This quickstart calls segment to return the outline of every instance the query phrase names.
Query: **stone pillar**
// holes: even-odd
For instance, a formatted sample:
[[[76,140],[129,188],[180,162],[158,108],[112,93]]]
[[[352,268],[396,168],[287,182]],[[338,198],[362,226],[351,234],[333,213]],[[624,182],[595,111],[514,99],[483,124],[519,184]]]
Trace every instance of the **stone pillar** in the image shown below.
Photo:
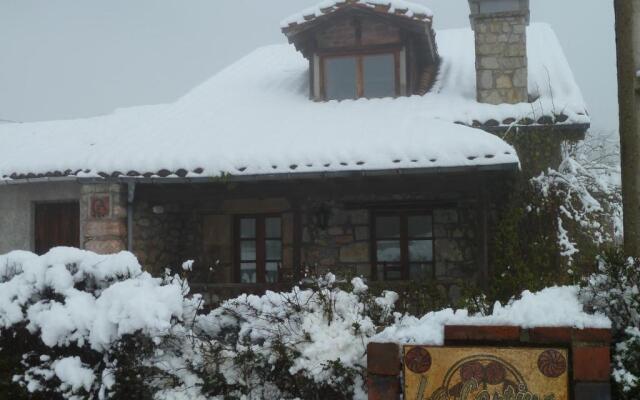
[[[401,370],[400,347],[394,343],[369,343],[367,347],[367,376],[368,400],[400,400],[402,391],[401,382]]]
[[[507,103],[514,104],[528,101],[528,73],[526,28],[529,22],[530,13],[528,0],[469,0],[471,11],[471,25],[475,33],[477,92],[477,100],[482,103],[497,104]]]
[[[126,250],[127,246],[127,185],[113,184],[83,184],[81,190],[80,213],[81,245],[84,249],[101,254],[111,254]]]

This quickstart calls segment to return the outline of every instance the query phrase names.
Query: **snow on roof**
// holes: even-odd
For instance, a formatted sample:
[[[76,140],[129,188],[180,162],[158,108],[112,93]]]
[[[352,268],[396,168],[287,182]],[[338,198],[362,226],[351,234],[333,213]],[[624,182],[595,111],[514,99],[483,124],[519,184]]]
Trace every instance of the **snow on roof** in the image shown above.
[[[0,180],[48,176],[75,175],[82,177],[101,176],[165,176],[207,177],[301,173],[511,165],[519,163],[513,148],[496,136],[461,124],[472,125],[479,121],[531,118],[535,121],[539,115],[565,115],[564,124],[589,123],[583,99],[554,34],[547,25],[532,25],[529,29],[530,86],[539,99],[533,103],[497,106],[478,103],[475,99],[474,43],[471,30],[440,31],[437,38],[443,63],[435,87],[425,96],[321,102],[308,100],[308,62],[290,45],[275,45],[261,48],[224,70],[173,104],[121,109],[110,115],[86,119],[0,125]]]
[[[281,28],[286,28],[291,26],[300,25],[313,21],[317,18],[334,12],[345,6],[350,5],[365,7],[391,14],[422,21],[431,19],[433,15],[432,11],[428,8],[422,5],[402,0],[327,0],[308,8],[281,21]]]
[[[438,31],[436,37],[441,60],[440,72],[437,81],[429,94],[424,97],[425,105],[436,115],[471,126],[508,126],[517,123],[521,125],[590,125],[590,119],[584,99],[557,37],[549,24],[533,23],[527,29],[527,45],[529,97],[535,101],[529,103],[492,105],[477,103],[476,98],[476,82],[474,32],[469,29],[459,29]]]

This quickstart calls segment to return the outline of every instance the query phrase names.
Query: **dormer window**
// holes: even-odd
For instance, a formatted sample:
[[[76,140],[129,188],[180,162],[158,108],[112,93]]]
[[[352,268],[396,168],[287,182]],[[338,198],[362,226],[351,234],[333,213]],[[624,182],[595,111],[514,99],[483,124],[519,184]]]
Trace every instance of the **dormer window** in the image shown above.
[[[418,5],[408,7],[407,3],[379,2],[364,0],[323,2],[318,6],[283,21],[283,31],[290,41],[309,61],[309,86],[310,98],[317,101],[342,100],[364,98],[389,98],[414,95],[422,95],[428,92],[433,84],[439,64],[439,58],[432,28],[430,11]]]
[[[400,51],[388,52],[352,55],[321,55],[322,96],[324,100],[340,100],[360,98],[372,98],[395,97],[401,95],[400,68]]]

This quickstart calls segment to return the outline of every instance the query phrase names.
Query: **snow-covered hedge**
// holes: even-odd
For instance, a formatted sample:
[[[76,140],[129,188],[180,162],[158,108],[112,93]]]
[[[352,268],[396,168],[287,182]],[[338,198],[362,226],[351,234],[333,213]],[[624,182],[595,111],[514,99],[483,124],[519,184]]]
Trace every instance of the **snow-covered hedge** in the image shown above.
[[[58,248],[41,257],[25,252],[14,252],[0,258],[0,330],[2,334],[0,357],[6,357],[17,348],[25,349],[13,380],[30,392],[61,394],[65,397],[109,397],[118,382],[114,378],[137,366],[123,364],[120,355],[123,348],[142,354],[145,340],[158,344],[192,319],[198,304],[199,297],[186,297],[181,281],[155,278],[144,272],[135,257],[131,253],[103,256],[75,249]],[[142,371],[132,369],[129,373],[138,374]]]
[[[609,327],[611,322],[601,314],[587,314],[578,300],[578,287],[553,287],[537,293],[524,292],[520,298],[505,305],[495,304],[491,316],[472,315],[466,310],[444,310],[417,317],[393,312],[398,295],[390,291],[374,296],[360,278],[338,285],[333,275],[307,282],[284,293],[267,292],[264,296],[242,295],[205,314],[200,295],[191,295],[184,277],[152,278],[129,252],[107,257],[72,249],[56,249],[42,257],[20,251],[0,257],[0,359],[15,359],[13,383],[34,396],[74,398],[207,399],[365,399],[366,346],[370,341],[407,343],[442,344],[444,324],[463,324],[543,326]]]

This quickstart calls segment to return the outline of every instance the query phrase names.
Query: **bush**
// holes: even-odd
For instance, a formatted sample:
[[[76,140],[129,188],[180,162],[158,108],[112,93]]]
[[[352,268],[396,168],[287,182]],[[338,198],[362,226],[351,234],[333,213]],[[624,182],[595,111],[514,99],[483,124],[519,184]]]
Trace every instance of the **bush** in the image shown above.
[[[602,315],[585,316],[577,297],[578,287],[551,288],[538,293],[523,292],[522,299],[493,307],[493,315],[486,317],[472,316],[465,310],[455,312],[451,309],[430,313],[420,318],[394,311],[399,295],[386,291],[374,295],[360,278],[338,284],[333,275],[306,280],[286,293],[267,292],[264,296],[242,295],[207,313],[203,310],[201,296],[189,294],[189,287],[183,276],[167,276],[159,280],[143,272],[132,254],[126,253],[105,257],[73,249],[57,249],[42,257],[20,252],[0,257],[0,358],[7,362],[3,383],[10,398],[51,399],[67,398],[182,400],[186,399],[237,400],[258,399],[366,399],[366,347],[370,340],[443,345],[444,324],[513,324],[527,326],[541,323],[566,324],[590,322],[595,327],[609,323]],[[434,295],[423,298],[424,304],[439,301],[436,288]]]
[[[609,316],[613,324],[614,336],[614,344],[612,349],[613,361],[613,376],[618,394],[618,398],[631,400],[640,398],[640,259],[625,258],[620,250],[611,250],[599,260],[599,273],[592,276],[584,281],[581,295],[585,303],[594,311],[602,312]]]
[[[202,361],[213,360],[195,366],[199,376],[212,376],[206,395],[239,398],[325,399],[342,399],[365,398],[366,344],[380,329],[393,321],[393,306],[398,296],[387,291],[380,297],[373,296],[359,278],[354,278],[344,291],[336,285],[334,276],[330,274],[323,278],[308,281],[305,289],[297,288],[285,293],[269,292],[263,296],[244,295],[225,302],[212,312],[197,319],[194,332],[203,355]]]
[[[620,240],[622,225],[622,203],[619,182],[619,169],[612,160],[599,158],[594,160],[589,158],[589,146],[593,146],[593,139],[580,145],[566,148],[563,161],[556,170],[550,169],[530,180],[517,180],[509,191],[512,195],[505,206],[498,210],[497,229],[492,233],[490,247],[491,283],[484,291],[470,286],[467,291],[467,297],[472,299],[484,296],[489,304],[498,301],[504,302],[526,289],[536,291],[548,286],[578,284],[582,278],[595,272],[594,258],[604,250]]]
[[[184,297],[181,281],[156,279],[143,272],[135,257],[128,252],[106,257],[75,249],[59,248],[42,257],[24,252],[16,252],[0,257],[0,328],[1,336],[0,359],[9,364],[11,372],[3,372],[2,385],[9,388],[2,393],[11,393],[11,398],[41,398],[45,399],[70,398],[152,398],[154,391],[147,383],[165,377],[161,370],[149,362],[151,354],[155,354],[165,338],[173,335],[195,310],[194,299]]]

